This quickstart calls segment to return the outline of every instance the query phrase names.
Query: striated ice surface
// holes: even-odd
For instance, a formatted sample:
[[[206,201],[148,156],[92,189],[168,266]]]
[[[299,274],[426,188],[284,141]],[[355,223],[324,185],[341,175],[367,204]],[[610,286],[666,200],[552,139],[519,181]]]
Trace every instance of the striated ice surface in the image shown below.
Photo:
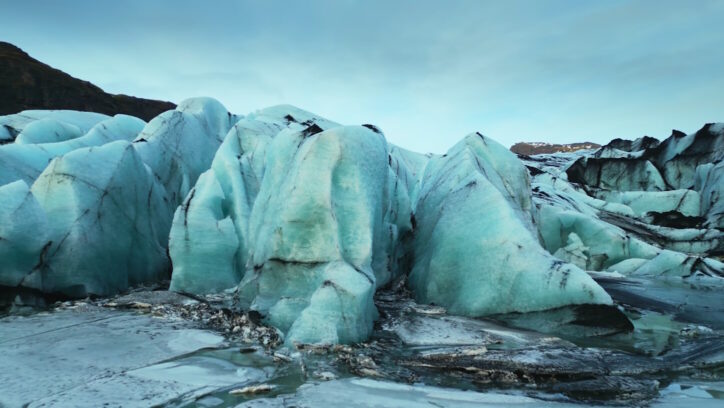
[[[708,163],[700,165],[696,168],[696,188],[700,191],[701,197],[701,209],[700,213],[706,215],[708,225],[715,228],[724,229],[724,200],[721,198],[724,197],[724,160],[717,163]],[[720,134],[724,134],[724,130],[720,130]]]
[[[36,257],[38,264],[31,269],[24,286],[48,293],[59,293],[69,296],[116,293],[132,285],[161,279],[168,266],[165,255],[166,237],[169,229],[168,214],[164,201],[163,190],[158,188],[151,173],[147,169],[132,144],[125,141],[116,141],[94,149],[86,148],[76,150],[52,161],[30,189],[48,219],[47,244]]]
[[[0,277],[0,285],[11,287],[20,286],[30,270],[34,268],[37,262],[37,254],[41,253],[47,242],[47,233],[48,221],[39,204],[24,181],[20,180],[0,186],[0,229],[2,233],[0,241],[0,257],[2,261]]]
[[[632,209],[635,214],[643,216],[652,211],[661,212],[677,211],[686,216],[699,216],[701,211],[700,196],[698,192],[693,190],[677,190],[653,192],[635,191],[619,191],[601,190],[596,192],[596,197],[609,203],[617,203],[625,205]]]

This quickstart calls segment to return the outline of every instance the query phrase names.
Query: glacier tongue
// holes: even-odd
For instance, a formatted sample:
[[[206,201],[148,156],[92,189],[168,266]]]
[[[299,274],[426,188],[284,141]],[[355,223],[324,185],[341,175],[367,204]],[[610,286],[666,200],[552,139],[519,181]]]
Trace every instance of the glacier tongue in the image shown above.
[[[34,297],[74,297],[114,294],[135,284],[167,278],[172,266],[171,290],[202,294],[236,288],[241,306],[255,311],[285,334],[286,343],[346,343],[366,340],[378,315],[373,299],[378,288],[406,281],[418,301],[442,306],[453,313],[474,317],[499,313],[539,311],[574,304],[613,304],[610,295],[590,277],[611,281],[623,276],[723,276],[724,264],[708,255],[722,252],[724,126],[710,125],[691,135],[676,133],[661,143],[649,137],[632,142],[617,140],[597,151],[518,158],[502,146],[478,133],[470,134],[443,155],[419,155],[388,143],[381,131],[372,125],[344,126],[289,105],[272,106],[244,117],[231,114],[217,100],[195,97],[145,123],[138,118],[63,111],[29,111],[0,118],[0,297],[20,295],[15,302],[29,302]]]

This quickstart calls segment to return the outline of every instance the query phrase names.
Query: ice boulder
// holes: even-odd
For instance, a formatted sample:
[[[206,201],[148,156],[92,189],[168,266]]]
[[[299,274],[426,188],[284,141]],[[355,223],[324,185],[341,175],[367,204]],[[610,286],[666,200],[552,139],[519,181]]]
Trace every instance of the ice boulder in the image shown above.
[[[287,342],[337,343],[361,341],[369,336],[376,313],[372,300],[379,278],[388,279],[391,258],[387,252],[394,238],[392,220],[387,214],[390,201],[388,184],[390,180],[388,146],[383,135],[364,127],[338,127],[323,131],[318,126],[313,125],[302,131],[287,130],[276,135],[268,148],[266,171],[249,222],[249,267],[240,286],[241,303],[268,316],[269,322],[287,333]]]
[[[202,174],[194,187],[176,212],[170,236],[169,251],[174,267],[171,289],[199,294],[215,292],[238,285],[246,269],[251,245],[249,234],[249,219],[266,170],[267,147],[278,133],[285,129],[305,130],[313,124],[322,129],[328,129],[339,125],[292,106],[282,105],[258,111],[237,122],[227,135],[216,153],[209,170]]]
[[[545,248],[552,253],[556,253],[560,249],[569,245],[570,235],[574,234],[586,248],[587,256],[585,270],[599,270],[604,269],[613,264],[629,258],[644,258],[649,259],[655,256],[658,252],[657,248],[650,244],[629,235],[623,230],[596,217],[572,210],[562,209],[558,207],[544,204],[540,206],[539,227]]]
[[[445,306],[452,313],[475,316],[497,313],[535,311],[571,304],[595,303],[610,304],[612,299],[580,268],[557,259],[540,246],[533,222],[529,180],[525,167],[511,152],[492,140],[478,133],[467,136],[443,156],[432,158],[425,171],[415,213],[417,227],[414,232],[414,264],[408,280],[418,301]]]
[[[15,138],[15,143],[22,144],[33,144],[59,142],[76,138],[82,136],[85,132],[77,126],[56,119],[46,118],[31,123]]]
[[[583,242],[575,232],[571,232],[567,238],[566,245],[559,248],[553,253],[555,257],[575,265],[584,270],[587,270],[587,263],[589,255],[589,248],[585,246]]]

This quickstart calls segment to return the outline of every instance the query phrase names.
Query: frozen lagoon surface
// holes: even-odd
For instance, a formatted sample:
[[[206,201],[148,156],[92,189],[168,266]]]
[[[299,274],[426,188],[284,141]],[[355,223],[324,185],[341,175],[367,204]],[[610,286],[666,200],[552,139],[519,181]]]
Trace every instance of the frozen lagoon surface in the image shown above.
[[[655,407],[696,406],[720,406],[724,397],[724,382],[719,381],[724,359],[721,330],[709,331],[701,326],[677,322],[662,314],[631,315],[635,331],[599,337],[557,313],[534,317],[560,326],[539,332],[523,328],[518,315],[479,320],[449,315],[438,307],[419,305],[411,300],[400,301],[397,294],[382,293],[377,302],[383,315],[370,340],[361,344],[334,347],[308,346],[299,350],[267,347],[257,342],[245,342],[232,331],[211,327],[206,321],[181,317],[200,302],[187,297],[181,306],[175,296],[170,303],[164,291],[130,293],[126,297],[92,301],[66,302],[46,311],[0,318],[0,351],[7,368],[0,376],[0,404],[10,407],[119,406],[128,407],[166,406],[179,407],[331,407],[342,404],[353,407],[402,407],[531,406],[570,407],[650,404]],[[257,394],[238,394],[241,388],[263,384],[271,390]]]
[[[14,406],[338,406],[501,406],[721,404],[724,349],[723,247],[724,126],[710,123],[691,135],[675,132],[667,139],[616,140],[596,151],[519,158],[480,133],[470,133],[443,155],[421,155],[390,144],[374,125],[344,126],[291,106],[275,106],[243,116],[231,114],[214,99],[197,97],[147,123],[132,117],[61,111],[31,111],[0,118],[0,302],[8,314],[0,319],[0,354],[10,369],[0,376],[0,405]],[[170,279],[170,293],[161,285],[151,291],[133,288]]]

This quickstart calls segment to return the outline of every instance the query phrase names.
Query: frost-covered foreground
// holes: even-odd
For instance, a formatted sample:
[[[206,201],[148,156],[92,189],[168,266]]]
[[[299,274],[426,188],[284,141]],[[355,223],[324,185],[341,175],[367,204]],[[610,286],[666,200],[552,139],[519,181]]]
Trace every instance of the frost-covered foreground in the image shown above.
[[[708,255],[722,253],[724,127],[711,124],[693,135],[675,135],[660,144],[647,140],[613,143],[592,154],[527,158],[524,162],[494,141],[476,132],[464,138],[443,155],[422,155],[391,145],[374,125],[343,126],[290,106],[275,106],[242,117],[232,114],[213,99],[191,99],[147,123],[121,114],[111,118],[93,113],[32,111],[0,118],[0,240],[0,287],[6,303],[32,303],[45,299],[111,295],[140,283],[171,277],[171,290],[201,294],[236,288],[242,308],[255,310],[284,334],[286,343],[350,343],[368,339],[378,315],[372,296],[383,286],[405,282],[418,302],[439,305],[454,314],[474,317],[513,312],[532,312],[572,305],[598,305],[613,310],[613,300],[602,286],[619,286],[625,277],[658,276],[721,279],[724,265]]]

